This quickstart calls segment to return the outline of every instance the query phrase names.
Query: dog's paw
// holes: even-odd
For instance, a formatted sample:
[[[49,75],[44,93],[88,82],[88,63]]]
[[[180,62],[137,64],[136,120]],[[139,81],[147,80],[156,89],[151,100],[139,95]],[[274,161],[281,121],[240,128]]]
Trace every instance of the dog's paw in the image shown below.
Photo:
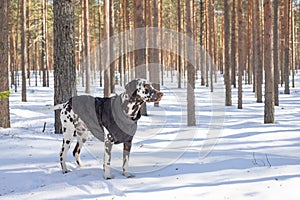
[[[65,174],[71,172],[71,170],[63,170],[62,173]]]
[[[112,175],[104,175],[104,179],[107,180],[113,179],[115,177]]]
[[[135,175],[128,172],[124,172],[121,174],[127,178],[131,178],[135,177]]]

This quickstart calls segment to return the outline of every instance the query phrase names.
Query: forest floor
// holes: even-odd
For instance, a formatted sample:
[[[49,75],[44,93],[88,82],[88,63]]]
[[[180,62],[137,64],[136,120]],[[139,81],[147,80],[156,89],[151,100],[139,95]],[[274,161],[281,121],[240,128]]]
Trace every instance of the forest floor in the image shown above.
[[[160,103],[160,107],[147,106],[149,116],[141,118],[133,144],[129,170],[136,176],[128,179],[121,175],[122,157],[122,145],[113,146],[112,164],[112,174],[116,177],[111,180],[104,180],[102,167],[103,161],[103,144],[91,136],[82,149],[82,161],[86,166],[79,168],[71,154],[75,141],[72,145],[67,158],[67,165],[73,172],[62,174],[59,162],[59,153],[62,142],[62,135],[54,134],[53,99],[53,88],[33,87],[27,87],[28,102],[21,102],[21,95],[20,90],[10,95],[11,129],[0,129],[0,199],[28,199],[32,200],[49,199],[139,199],[206,199],[216,200],[243,199],[262,199],[266,200],[283,199],[295,200],[300,198],[299,190],[300,180],[300,84],[297,78],[296,88],[291,88],[291,95],[283,95],[283,88],[280,88],[280,105],[275,108],[275,124],[263,124],[264,110],[264,103],[257,103],[251,85],[243,85],[243,109],[237,109],[237,89],[233,89],[233,106],[224,107],[224,95],[223,84],[217,83],[214,94],[207,88],[202,86],[197,82],[195,93],[196,97],[196,111],[197,127],[186,127],[186,89],[179,89],[167,78],[163,87],[164,96]],[[94,87],[92,95],[102,96],[102,89]],[[123,88],[117,87],[117,93],[121,92]],[[79,87],[79,93],[82,94],[83,88]]]

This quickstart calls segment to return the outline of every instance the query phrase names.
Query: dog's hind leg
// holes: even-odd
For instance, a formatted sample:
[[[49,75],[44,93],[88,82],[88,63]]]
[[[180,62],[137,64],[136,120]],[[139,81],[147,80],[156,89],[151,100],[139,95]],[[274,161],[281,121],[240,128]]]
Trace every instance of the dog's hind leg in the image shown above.
[[[82,166],[82,163],[80,157],[81,149],[83,145],[86,141],[88,137],[88,132],[87,130],[83,131],[80,131],[76,129],[77,134],[78,138],[77,139],[77,143],[73,151],[73,155],[76,159],[77,164],[80,166]]]
[[[105,144],[104,157],[104,165],[103,163],[104,177],[105,179],[109,179],[114,178],[111,175],[110,170],[111,154],[111,152],[113,144],[109,138],[109,134],[107,133],[105,133],[104,144]]]
[[[62,126],[63,136],[63,142],[60,154],[60,162],[62,169],[63,173],[65,173],[70,172],[67,170],[66,163],[66,159],[67,153],[69,149],[73,139],[73,136],[75,132],[75,128],[72,122],[71,124],[70,121],[67,121],[67,115],[62,114],[61,117]],[[64,112],[63,110],[62,112]]]
[[[132,141],[127,141],[129,142],[124,142],[123,147],[123,175],[128,178],[130,178],[134,177],[134,175],[128,172],[128,169],[129,157],[132,144]]]

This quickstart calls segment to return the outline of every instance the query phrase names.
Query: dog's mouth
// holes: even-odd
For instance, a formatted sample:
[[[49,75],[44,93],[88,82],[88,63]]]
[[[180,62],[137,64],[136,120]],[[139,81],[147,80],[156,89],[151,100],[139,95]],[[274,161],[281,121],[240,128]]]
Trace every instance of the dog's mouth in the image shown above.
[[[158,102],[162,99],[163,95],[163,93],[159,91],[157,91],[157,92],[153,94],[151,98],[147,100],[148,104],[150,102]]]

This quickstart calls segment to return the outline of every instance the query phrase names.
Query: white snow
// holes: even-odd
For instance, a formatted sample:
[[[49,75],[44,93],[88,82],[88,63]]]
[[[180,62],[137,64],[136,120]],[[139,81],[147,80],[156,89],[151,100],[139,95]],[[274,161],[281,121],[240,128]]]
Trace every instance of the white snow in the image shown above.
[[[210,199],[214,200],[243,199],[284,199],[295,200],[300,198],[299,190],[300,182],[300,86],[298,77],[295,88],[291,88],[291,95],[283,95],[283,88],[280,88],[280,106],[276,107],[276,124],[263,124],[264,107],[263,103],[257,103],[251,85],[243,85],[243,109],[237,110],[237,89],[233,89],[233,107],[224,107],[224,93],[222,81],[216,85],[215,92],[211,93],[209,88],[203,87],[197,81],[196,93],[197,127],[186,127],[186,88],[179,89],[169,79],[165,79],[166,85],[162,87],[164,95],[159,108],[148,105],[149,116],[141,118],[133,146],[129,164],[131,172],[135,174],[134,178],[127,179],[121,175],[122,157],[122,145],[113,146],[112,169],[115,178],[111,180],[104,180],[102,167],[103,149],[103,144],[92,137],[84,145],[81,157],[85,166],[80,168],[76,164],[71,152],[75,144],[72,145],[67,158],[67,165],[73,172],[62,174],[59,163],[59,153],[62,142],[62,135],[54,134],[53,95],[53,85],[49,88],[37,87],[28,87],[28,102],[21,102],[21,95],[20,90],[10,95],[11,129],[0,129],[0,199],[28,199],[32,200],[43,199],[152,199]],[[95,87],[91,95],[102,96],[102,89]],[[79,87],[79,93],[83,93],[83,88]],[[47,128],[42,132],[45,122]],[[118,92],[123,90],[118,86]]]

